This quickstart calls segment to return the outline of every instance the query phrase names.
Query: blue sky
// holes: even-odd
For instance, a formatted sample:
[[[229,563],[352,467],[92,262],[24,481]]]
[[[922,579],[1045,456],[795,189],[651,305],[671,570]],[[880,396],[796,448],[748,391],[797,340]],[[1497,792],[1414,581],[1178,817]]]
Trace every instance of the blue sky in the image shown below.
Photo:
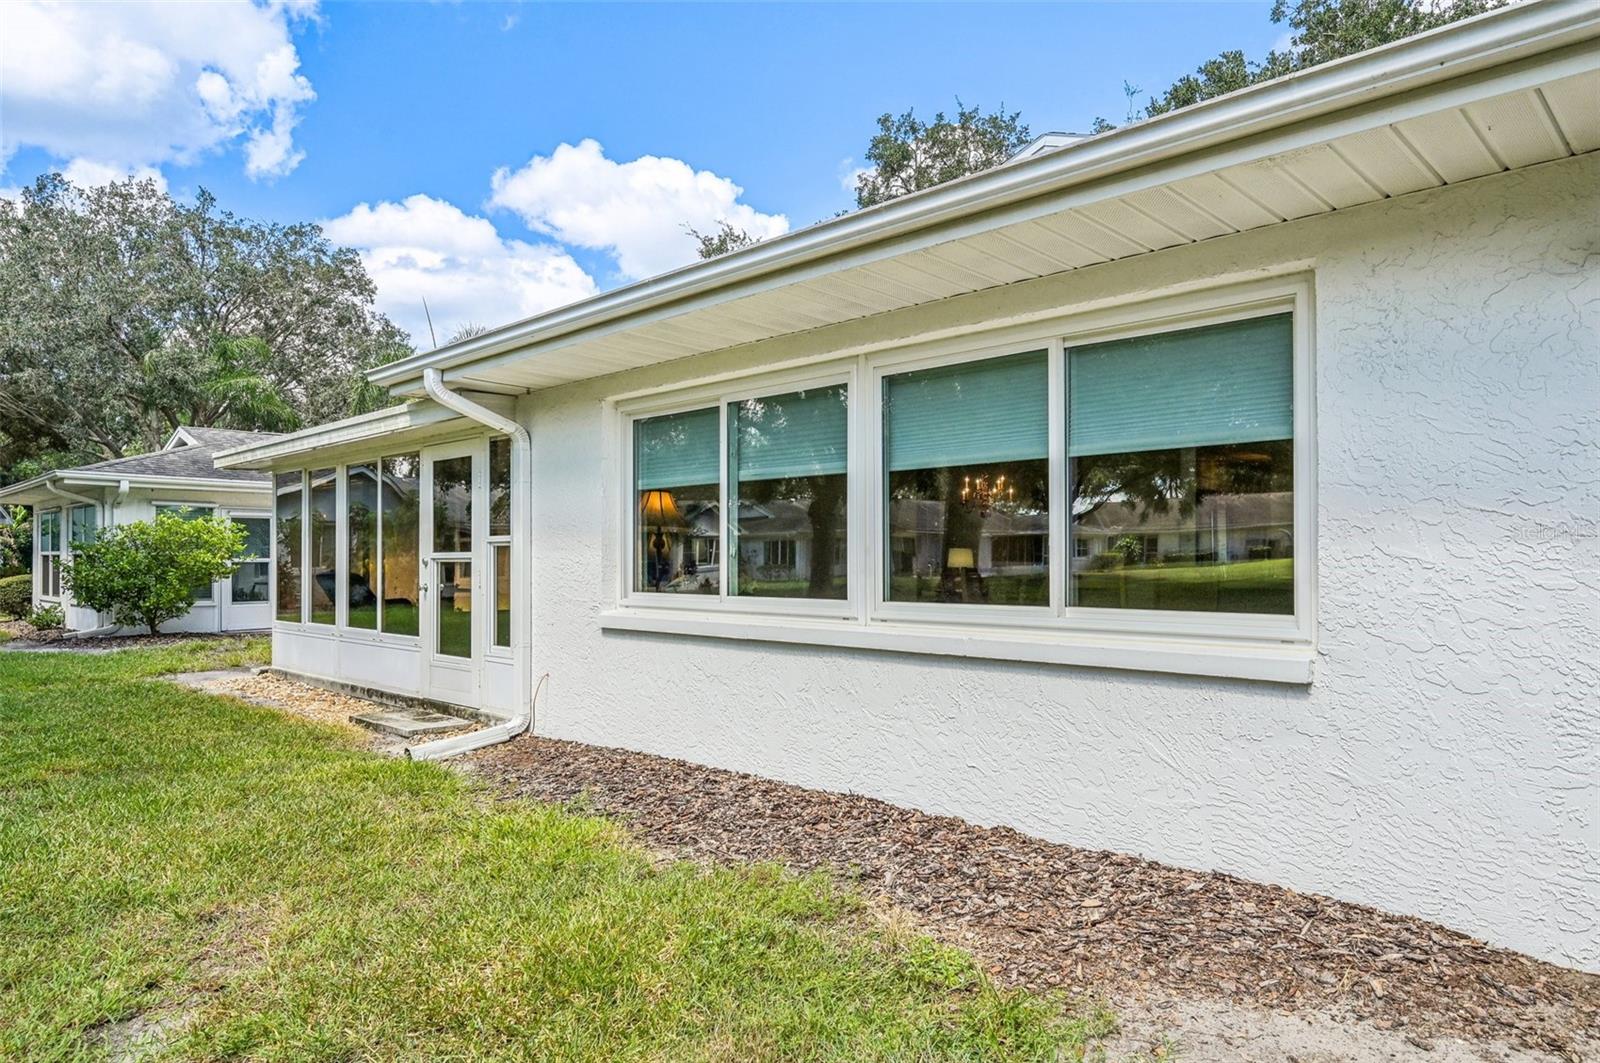
[[[334,237],[361,248],[380,287],[380,305],[416,334],[421,295],[427,295],[442,332],[468,320],[492,325],[679,264],[692,252],[678,227],[724,216],[766,235],[813,222],[853,205],[844,181],[860,160],[878,113],[915,107],[923,115],[965,101],[1020,110],[1034,131],[1086,129],[1096,115],[1122,119],[1124,79],[1153,92],[1225,47],[1262,55],[1284,32],[1268,20],[1269,3],[681,5],[428,3],[216,4],[183,8],[52,9],[28,2],[0,13],[0,30],[42,44],[26,59],[7,49],[3,186],[16,186],[53,167],[90,182],[125,172],[153,173],[181,196],[203,185],[239,214],[282,221],[325,220]]]

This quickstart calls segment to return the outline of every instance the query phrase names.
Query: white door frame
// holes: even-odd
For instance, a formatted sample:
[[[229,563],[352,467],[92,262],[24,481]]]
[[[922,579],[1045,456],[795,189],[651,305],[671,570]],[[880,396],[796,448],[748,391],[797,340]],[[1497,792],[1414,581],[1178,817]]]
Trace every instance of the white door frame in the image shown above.
[[[273,623],[271,551],[273,513],[267,510],[229,509],[222,511],[228,520],[262,520],[268,523],[268,554],[258,560],[267,562],[268,600],[236,603],[232,598],[233,578],[227,576],[214,587],[213,598],[217,606],[219,631],[269,629]],[[260,621],[250,624],[234,622],[245,619]]]
[[[482,672],[488,634],[483,621],[489,603],[483,542],[486,535],[487,452],[483,438],[424,448],[420,452],[419,536],[421,693],[426,698],[472,707],[482,706]],[[471,537],[468,551],[435,551],[434,546],[434,465],[438,461],[464,457],[471,459],[470,508]],[[467,563],[470,567],[469,627],[471,644],[470,658],[439,654],[440,576],[441,562]]]

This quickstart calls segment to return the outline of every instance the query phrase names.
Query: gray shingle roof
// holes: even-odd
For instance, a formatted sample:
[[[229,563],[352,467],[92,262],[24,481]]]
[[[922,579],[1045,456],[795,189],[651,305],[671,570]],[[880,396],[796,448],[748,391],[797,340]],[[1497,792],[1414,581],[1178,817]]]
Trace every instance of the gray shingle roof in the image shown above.
[[[146,477],[197,478],[250,483],[265,483],[270,481],[270,475],[261,472],[216,468],[212,459],[217,451],[276,438],[277,433],[256,432],[209,428],[184,428],[185,432],[196,440],[195,444],[103,461],[59,472],[63,473],[88,472]]]

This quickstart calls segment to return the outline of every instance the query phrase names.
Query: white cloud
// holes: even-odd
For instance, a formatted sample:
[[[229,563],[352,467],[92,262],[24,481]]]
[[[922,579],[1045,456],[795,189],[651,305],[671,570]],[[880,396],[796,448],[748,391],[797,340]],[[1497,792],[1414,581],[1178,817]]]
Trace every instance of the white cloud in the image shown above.
[[[684,230],[685,224],[706,233],[724,220],[762,240],[788,231],[786,216],[762,213],[738,201],[744,190],[732,181],[709,171],[696,171],[679,159],[645,156],[623,164],[607,158],[599,142],[587,138],[577,145],[561,144],[548,156],[536,156],[515,172],[503,167],[493,174],[491,205],[515,211],[529,227],[573,246],[610,251],[615,257],[621,274],[630,279],[654,275],[696,260],[696,243]]]
[[[129,178],[153,180],[159,189],[166,190],[167,186],[166,178],[160,171],[148,166],[132,167],[105,163],[80,157],[70,161],[62,169],[63,176],[76,185],[82,187],[98,187]]]
[[[293,148],[292,134],[301,107],[316,96],[302,73],[291,33],[298,22],[315,18],[315,4],[270,2],[59,4],[35,0],[16,0],[6,8],[4,33],[9,41],[28,44],[0,49],[0,107],[6,118],[0,137],[0,165],[22,146],[37,147],[60,159],[88,159],[103,167],[131,171],[170,163],[187,164],[202,154],[243,141],[247,172],[253,179],[288,174],[304,155]]]
[[[873,172],[873,168],[856,166],[854,157],[846,157],[839,162],[836,173],[842,190],[848,193],[853,197],[855,195],[859,178]]]
[[[503,238],[488,219],[467,214],[448,202],[417,193],[398,203],[359,204],[347,214],[322,224],[330,241],[357,248],[378,289],[377,307],[409,332],[420,349],[432,347],[422,301],[425,297],[440,342],[463,324],[497,326],[593,295],[597,290],[595,282],[566,251],[556,247]]]

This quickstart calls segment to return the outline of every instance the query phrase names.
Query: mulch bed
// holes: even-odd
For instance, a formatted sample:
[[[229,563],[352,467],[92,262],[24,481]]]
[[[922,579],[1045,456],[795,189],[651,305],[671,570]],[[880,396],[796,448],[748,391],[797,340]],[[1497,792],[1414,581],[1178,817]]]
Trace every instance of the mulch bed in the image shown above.
[[[827,870],[913,914],[929,931],[975,952],[1001,982],[1079,994],[1138,997],[1152,991],[1226,998],[1283,1010],[1317,1009],[1355,1015],[1386,1029],[1402,1028],[1420,1044],[1429,1032],[1508,1042],[1575,1060],[1600,1034],[1600,979],[1500,949],[1426,921],[1221,874],[1186,871],[1127,855],[1046,842],[1006,828],[985,828],[852,795],[821,792],[650,755],[528,736],[472,755],[473,768],[505,794],[563,803],[622,819],[651,847],[711,861],[776,861],[800,871]]]
[[[0,630],[4,630],[12,636],[12,641],[5,645],[14,650],[45,649],[69,651],[104,651],[133,648],[157,648],[199,641],[214,641],[237,640],[251,635],[242,632],[151,634],[82,637],[64,629],[36,629],[22,621],[0,623]]]

